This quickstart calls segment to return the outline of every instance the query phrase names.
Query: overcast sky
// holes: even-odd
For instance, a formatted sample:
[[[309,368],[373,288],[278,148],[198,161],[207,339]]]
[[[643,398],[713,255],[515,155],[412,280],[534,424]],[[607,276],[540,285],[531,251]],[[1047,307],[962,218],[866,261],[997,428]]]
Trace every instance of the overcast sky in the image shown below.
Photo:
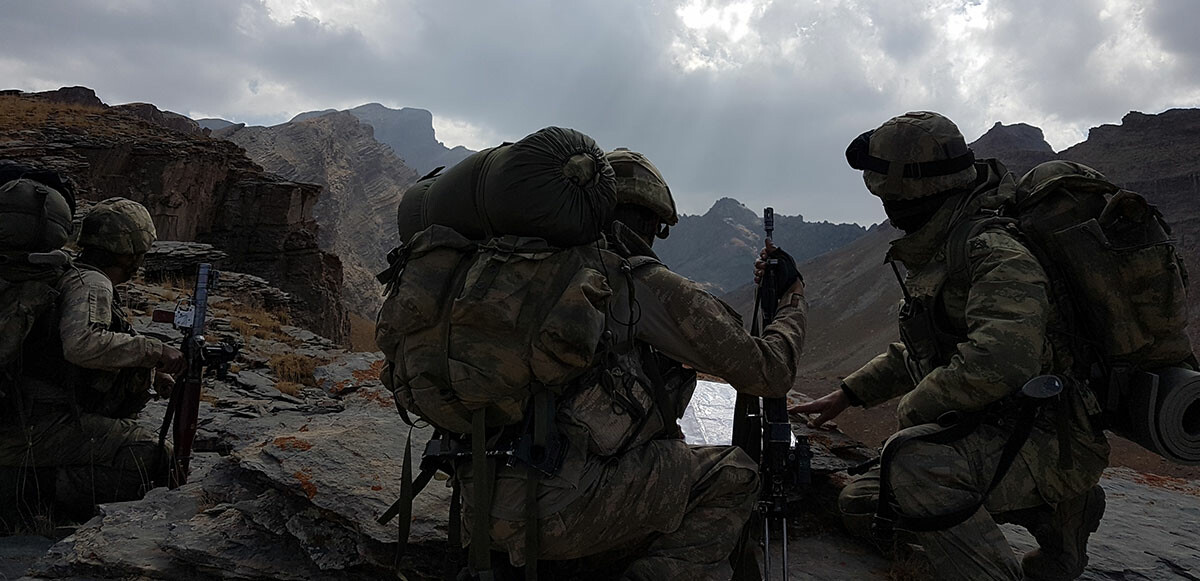
[[[430,109],[441,141],[476,149],[515,139],[546,125],[570,126],[592,135],[605,150],[624,145],[647,154],[664,172],[685,213],[704,212],[718,196],[733,196],[752,207],[773,204],[779,212],[835,221],[877,222],[883,213],[842,156],[851,138],[906,110],[931,109],[952,117],[970,142],[997,122],[1039,125],[1057,151],[1083,140],[1090,126],[1118,122],[1130,109],[1149,113],[1200,105],[1200,0],[748,0],[725,2],[702,0],[219,0],[110,0],[104,1],[0,0],[0,86],[42,91],[66,85],[89,85],[109,104],[143,101],[196,118],[212,116],[252,124],[276,124],[306,110],[350,107],[369,102]]]

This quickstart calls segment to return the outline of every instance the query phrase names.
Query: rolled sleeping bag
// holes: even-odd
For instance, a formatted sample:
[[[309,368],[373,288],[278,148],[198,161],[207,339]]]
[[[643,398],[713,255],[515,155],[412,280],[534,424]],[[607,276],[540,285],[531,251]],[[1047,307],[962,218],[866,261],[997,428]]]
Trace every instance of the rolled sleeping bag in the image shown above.
[[[1127,424],[1116,433],[1173,462],[1188,465],[1200,465],[1200,372],[1180,367],[1168,367],[1152,372],[1143,372],[1135,374],[1127,402]]]
[[[397,221],[401,243],[408,244],[415,234],[422,231],[431,225],[426,218],[426,203],[428,191],[432,185],[438,178],[437,172],[423,178],[408,188],[402,196],[397,208]]]
[[[406,192],[398,215],[401,240],[408,241],[420,229],[435,224],[451,227],[470,240],[485,240],[493,236],[512,235],[543,238],[552,244],[565,247],[590,243],[598,239],[611,222],[616,203],[615,176],[602,151],[590,137],[572,129],[546,127],[514,143],[508,143],[473,154],[425,185],[420,182]]]

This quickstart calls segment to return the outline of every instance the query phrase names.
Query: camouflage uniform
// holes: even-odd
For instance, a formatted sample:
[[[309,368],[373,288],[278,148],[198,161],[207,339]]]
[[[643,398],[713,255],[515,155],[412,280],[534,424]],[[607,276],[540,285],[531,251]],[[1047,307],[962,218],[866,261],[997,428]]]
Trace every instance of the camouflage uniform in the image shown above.
[[[635,394],[647,409],[664,389],[676,397],[663,417],[653,416],[641,427],[598,383],[586,384],[558,407],[557,425],[570,444],[565,464],[558,473],[539,482],[537,493],[541,533],[539,560],[568,560],[603,554],[603,562],[624,571],[622,579],[729,579],[728,559],[752,510],[759,487],[757,466],[737,447],[687,446],[673,423],[686,406],[695,381],[692,374],[690,386],[673,390],[664,385],[649,385],[651,391]],[[610,320],[616,337],[632,331],[644,362],[646,345],[697,370],[728,379],[737,390],[767,397],[783,397],[791,388],[804,337],[807,306],[799,294],[786,299],[761,338],[750,337],[736,312],[693,282],[674,273],[654,259],[651,249],[631,235],[623,238],[636,255],[651,258],[633,259],[632,290],[619,291],[612,312],[625,313],[631,298],[640,306],[632,328]],[[494,548],[508,552],[513,565],[524,564],[525,490],[526,469],[519,466],[500,468],[493,504],[491,534]],[[471,470],[458,470],[464,486],[465,520],[471,521]]]
[[[26,342],[23,372],[17,383],[27,405],[25,417],[0,429],[0,492],[10,499],[15,494],[21,502],[50,503],[74,518],[87,518],[97,503],[137,499],[161,477],[168,466],[166,451],[158,447],[158,436],[138,426],[132,418],[148,401],[153,368],[160,363],[164,345],[157,339],[136,335],[127,321],[109,277],[88,265],[75,265],[58,281],[59,307],[38,323]]]
[[[903,263],[908,272],[905,283],[914,299],[932,307],[941,335],[935,339],[951,355],[948,362],[910,357],[909,345],[897,343],[844,380],[844,388],[852,403],[869,407],[902,395],[897,413],[900,429],[931,423],[948,411],[991,411],[983,425],[968,436],[946,445],[913,440],[898,452],[890,466],[897,513],[915,518],[937,516],[977,501],[987,489],[1012,426],[1012,409],[1004,410],[1014,394],[1030,377],[1047,373],[1071,374],[1072,362],[1065,342],[1047,330],[1057,327],[1059,315],[1048,299],[1048,279],[1041,265],[1013,233],[998,227],[986,230],[966,242],[970,276],[951,276],[947,268],[947,235],[957,220],[1009,203],[1016,189],[1012,177],[995,159],[975,163],[974,191],[948,200],[924,226],[893,242],[888,259]],[[1086,497],[1097,483],[1108,457],[1108,443],[1088,418],[1100,410],[1090,391],[1072,382],[1059,405],[1044,408],[1027,443],[997,488],[988,496],[985,508],[951,529],[917,534],[940,579],[1023,579],[1024,573],[996,522],[1016,522],[1031,529],[1044,546],[1052,543],[1054,508]],[[846,526],[853,532],[868,538],[879,495],[878,467],[845,487],[839,500]]]

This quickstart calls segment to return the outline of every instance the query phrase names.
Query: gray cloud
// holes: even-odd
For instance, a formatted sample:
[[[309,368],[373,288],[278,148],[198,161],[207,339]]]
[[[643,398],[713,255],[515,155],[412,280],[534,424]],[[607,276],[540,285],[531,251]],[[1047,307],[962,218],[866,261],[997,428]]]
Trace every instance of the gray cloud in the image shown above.
[[[1185,0],[1161,0],[1146,7],[1132,0],[995,1],[973,0],[791,2],[755,0],[732,4],[700,0],[460,2],[365,2],[359,14],[340,1],[302,11],[299,0],[143,1],[88,3],[45,0],[7,3],[0,24],[0,79],[22,89],[43,89],[76,84],[91,86],[108,102],[149,101],[167,109],[255,123],[279,123],[304,110],[351,106],[372,101],[425,108],[497,138],[514,139],[549,123],[572,126],[591,134],[604,147],[626,146],[643,151],[662,168],[686,212],[701,212],[722,195],[815,219],[876,221],[883,215],[841,156],[850,138],[905,110],[934,109],[952,116],[971,140],[997,121],[1042,125],[1053,145],[1064,148],[1095,124],[1117,121],[1130,108],[1154,113],[1169,106],[1191,106],[1200,97],[1199,44],[1186,26],[1200,17],[1200,4]]]

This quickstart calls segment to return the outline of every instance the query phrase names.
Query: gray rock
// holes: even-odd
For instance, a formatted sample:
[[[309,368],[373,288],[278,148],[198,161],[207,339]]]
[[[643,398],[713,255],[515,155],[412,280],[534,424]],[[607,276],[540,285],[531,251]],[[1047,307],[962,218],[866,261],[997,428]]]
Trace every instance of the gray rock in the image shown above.
[[[366,386],[381,386],[379,375],[383,368],[384,358],[381,352],[351,352],[329,364],[317,367],[313,373],[318,386],[332,395],[342,395]]]
[[[1127,468],[1109,468],[1101,482],[1106,492],[1106,513],[1099,529],[1089,542],[1089,568],[1080,579],[1087,581],[1188,579],[1200,581],[1200,483],[1165,477],[1144,475]],[[1018,554],[1033,549],[1037,544],[1023,528],[1005,525],[1005,531]]]
[[[228,257],[227,253],[216,249],[210,244],[176,241],[160,240],[155,242],[147,253],[143,267],[145,273],[152,277],[159,277],[167,274],[195,276],[199,264],[208,263],[217,266]]]
[[[38,536],[13,536],[0,539],[0,579],[7,580],[22,576],[28,568],[54,544],[52,540]]]

